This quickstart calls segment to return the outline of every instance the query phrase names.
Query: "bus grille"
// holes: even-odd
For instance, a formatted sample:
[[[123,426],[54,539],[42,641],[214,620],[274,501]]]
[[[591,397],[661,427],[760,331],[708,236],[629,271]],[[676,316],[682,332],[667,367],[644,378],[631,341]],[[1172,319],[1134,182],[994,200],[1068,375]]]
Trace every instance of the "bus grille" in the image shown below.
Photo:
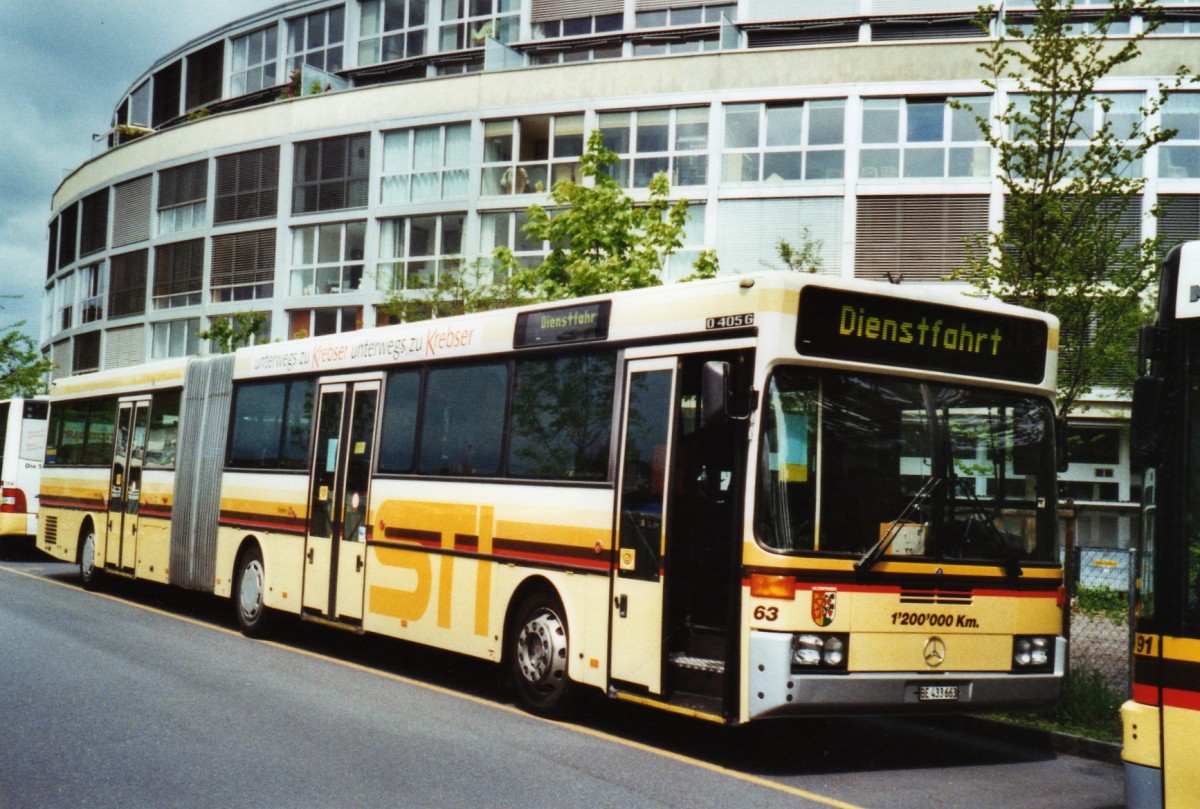
[[[900,602],[912,604],[968,605],[973,603],[973,594],[971,590],[961,591],[902,589],[900,593]]]
[[[56,544],[57,540],[57,525],[58,519],[56,515],[48,515],[43,518],[44,526],[44,534],[46,544]]]

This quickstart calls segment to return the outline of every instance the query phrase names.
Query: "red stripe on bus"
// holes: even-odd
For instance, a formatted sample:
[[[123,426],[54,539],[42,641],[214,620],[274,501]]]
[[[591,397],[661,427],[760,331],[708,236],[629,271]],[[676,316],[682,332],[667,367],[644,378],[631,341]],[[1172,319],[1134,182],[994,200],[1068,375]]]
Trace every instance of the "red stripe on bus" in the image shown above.
[[[1164,707],[1178,708],[1195,711],[1200,711],[1200,692],[1194,691],[1187,691],[1178,689],[1162,688],[1162,699]]]
[[[933,596],[950,597],[957,595],[965,597],[1040,598],[1057,599],[1057,589],[1043,590],[1010,590],[974,588],[958,589],[950,588],[937,590],[915,587],[911,588],[893,584],[881,585],[847,584],[834,581],[801,581],[801,576],[795,573],[787,574],[778,573],[774,575],[791,575],[797,579],[796,591],[810,591],[816,587],[834,587],[838,592],[899,595],[917,593]],[[742,577],[742,587],[750,587],[750,577]]]
[[[1133,701],[1143,705],[1158,706],[1160,697],[1159,690],[1156,686],[1143,684],[1134,682],[1131,694]]]

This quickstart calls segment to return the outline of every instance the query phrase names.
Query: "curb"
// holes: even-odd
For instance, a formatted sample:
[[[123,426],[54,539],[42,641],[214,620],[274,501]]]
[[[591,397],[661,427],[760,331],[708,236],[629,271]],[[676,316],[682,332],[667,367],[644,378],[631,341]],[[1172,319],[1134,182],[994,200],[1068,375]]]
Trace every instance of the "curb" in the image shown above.
[[[973,716],[959,717],[964,728],[1028,747],[1081,757],[1112,764],[1121,764],[1121,744],[1104,741],[1062,732],[1019,725],[997,720]]]

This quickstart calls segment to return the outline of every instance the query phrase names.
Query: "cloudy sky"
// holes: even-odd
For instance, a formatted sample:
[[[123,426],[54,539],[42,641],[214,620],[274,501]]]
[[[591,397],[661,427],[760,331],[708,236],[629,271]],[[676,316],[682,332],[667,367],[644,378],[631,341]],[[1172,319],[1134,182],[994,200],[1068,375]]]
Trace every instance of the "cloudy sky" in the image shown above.
[[[38,340],[46,262],[46,243],[52,193],[66,174],[101,150],[91,135],[107,131],[117,100],[132,82],[158,59],[197,36],[242,17],[279,4],[282,0],[206,0],[197,4],[151,0],[0,0],[0,71],[5,87],[0,115],[0,328],[25,319],[24,330]]]

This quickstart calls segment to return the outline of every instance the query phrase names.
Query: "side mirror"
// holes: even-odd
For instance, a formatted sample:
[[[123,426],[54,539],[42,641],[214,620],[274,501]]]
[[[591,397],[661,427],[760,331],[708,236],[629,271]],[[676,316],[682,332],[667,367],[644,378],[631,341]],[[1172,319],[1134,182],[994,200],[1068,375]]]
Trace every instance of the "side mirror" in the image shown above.
[[[1131,452],[1134,463],[1140,466],[1157,466],[1161,461],[1163,450],[1163,420],[1160,415],[1163,395],[1163,381],[1160,377],[1140,376],[1134,381],[1131,428]]]
[[[729,403],[731,395],[729,384],[730,367],[728,362],[710,361],[705,363],[702,369],[701,401],[703,426],[709,427],[729,419]]]

